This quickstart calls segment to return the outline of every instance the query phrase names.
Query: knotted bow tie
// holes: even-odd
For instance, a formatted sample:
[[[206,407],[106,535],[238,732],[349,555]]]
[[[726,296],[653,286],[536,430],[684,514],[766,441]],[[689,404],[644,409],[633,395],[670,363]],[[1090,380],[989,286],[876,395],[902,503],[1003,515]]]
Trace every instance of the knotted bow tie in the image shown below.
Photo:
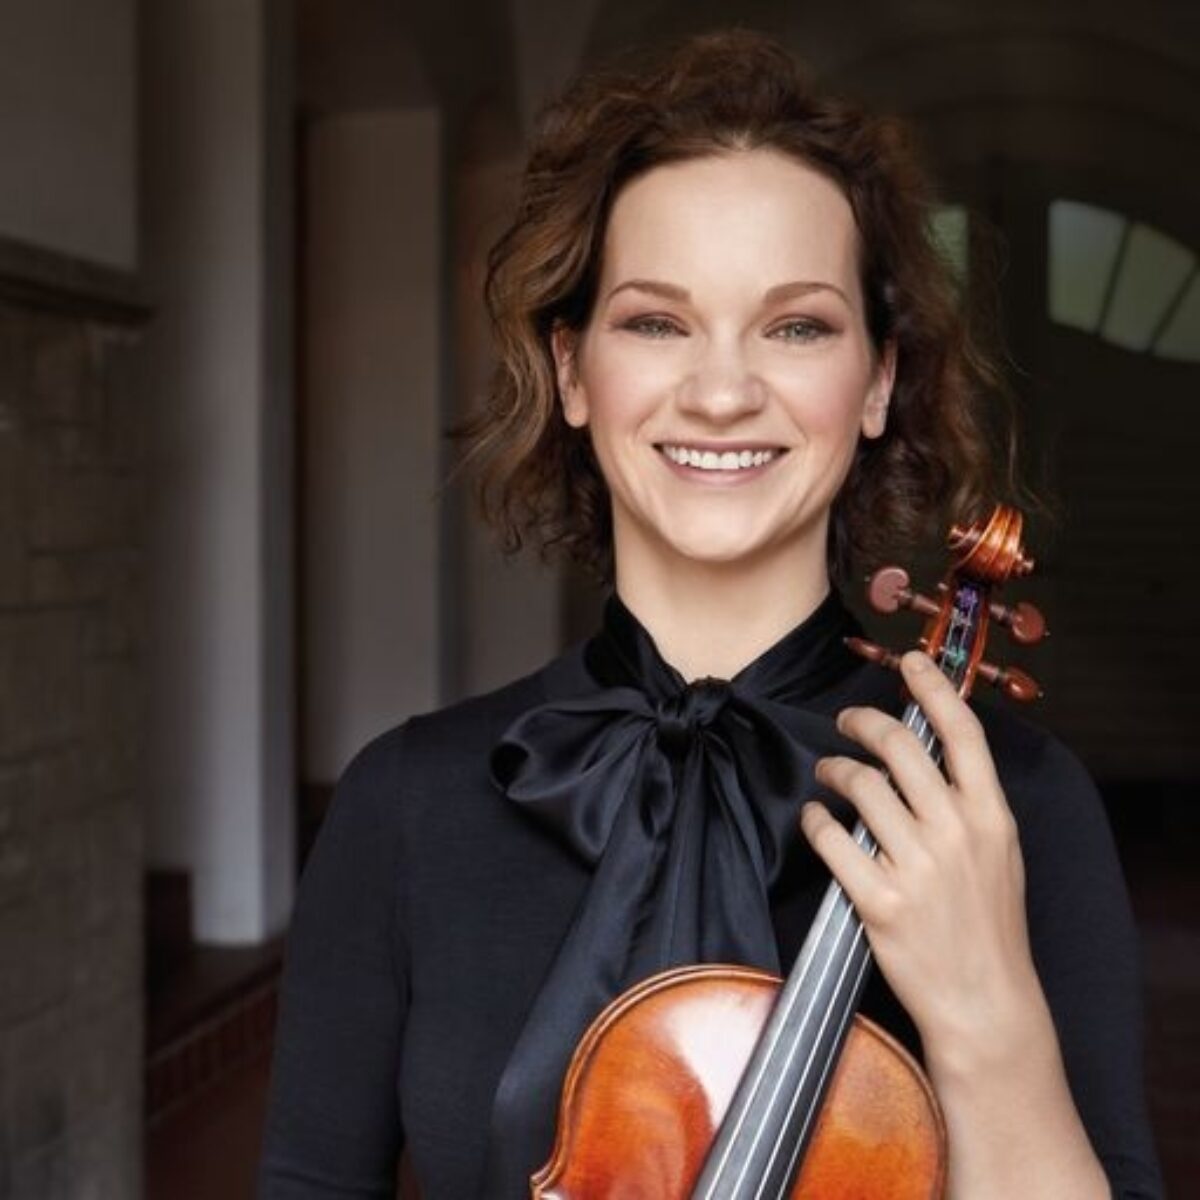
[[[493,779],[511,801],[556,833],[593,869],[593,878],[535,1002],[501,1079],[494,1102],[485,1197],[527,1195],[529,1174],[549,1155],[562,1078],[574,1047],[589,1023],[611,998],[655,972],[694,962],[730,962],[780,970],[768,896],[789,846],[795,843],[798,808],[812,790],[815,759],[840,745],[829,712],[802,704],[848,673],[855,662],[842,640],[859,628],[833,593],[812,616],[729,681],[707,678],[688,683],[660,657],[649,635],[614,594],[607,603],[603,632],[586,648],[586,663],[602,690],[534,707],[511,724],[492,755]]]

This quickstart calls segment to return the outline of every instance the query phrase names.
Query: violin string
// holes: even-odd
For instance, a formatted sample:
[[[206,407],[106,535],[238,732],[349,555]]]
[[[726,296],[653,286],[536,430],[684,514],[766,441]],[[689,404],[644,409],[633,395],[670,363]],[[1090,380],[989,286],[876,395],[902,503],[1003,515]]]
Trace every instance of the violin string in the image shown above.
[[[808,1031],[808,1018],[830,964],[839,957],[843,960],[842,971],[834,991],[835,1000],[841,991],[840,984],[865,933],[864,927],[848,900],[842,924],[826,954],[826,963],[813,996],[779,1068],[776,1073],[776,1094],[782,1085],[782,1080],[804,1042],[809,1042],[810,1048],[787,1112],[789,1117],[798,1102],[820,1047],[822,1035],[835,1007],[834,1001],[828,1005],[815,1036]],[[916,733],[927,752],[931,752],[935,737],[924,713],[914,702],[908,706],[903,723]],[[786,1117],[778,1128],[755,1200],[761,1196],[770,1168],[778,1156],[788,1129]],[[859,820],[853,837],[871,857],[877,856],[878,844],[864,823]],[[820,1095],[819,1085],[813,1095],[793,1152],[793,1163],[817,1109],[816,1100]],[[850,945],[844,951],[839,948],[847,922],[853,919],[855,926]],[[743,1171],[748,1170],[751,1157],[764,1130],[760,1124],[754,1135]],[[848,1005],[840,1015],[839,1033],[844,1029],[852,1013]],[[834,1056],[827,1055],[821,1078],[822,1083],[831,1068]],[[870,959],[869,950],[863,961],[860,974],[865,971]],[[839,893],[845,895],[840,886],[835,884]]]
[[[761,1057],[757,1076],[750,1085],[729,1137],[724,1154],[714,1173],[711,1184],[719,1182],[736,1139],[760,1090],[767,1071],[778,1055],[777,1045],[787,1030],[795,1006],[801,998],[801,988],[809,972],[822,957],[814,953],[802,966],[793,987],[785,998],[785,1005],[772,1038]],[[817,930],[813,945],[819,946],[825,936],[825,930],[840,905],[841,923],[831,942],[835,948],[841,943],[847,924],[854,921],[857,927],[848,953],[852,953],[863,932],[861,922],[856,922],[856,913],[840,885],[835,882],[830,885],[821,927]],[[828,952],[824,957],[820,976],[816,982],[815,994],[810,998],[808,1007],[800,1020],[799,1029],[806,1029],[814,1005],[819,996],[820,988],[837,956]],[[853,835],[867,853],[874,855],[877,848],[865,825],[860,821]],[[789,1065],[800,1047],[795,1045],[783,1054],[784,1066]],[[751,1139],[750,1152],[756,1149],[762,1132],[756,1132]],[[705,1195],[710,1198],[713,1194],[711,1189]],[[808,1069],[807,1063],[801,1086]]]
[[[832,1016],[837,1021],[836,1030],[840,1037],[853,1011],[849,1004],[838,1005],[832,1002],[827,1006],[802,1073],[799,1085],[795,1088],[775,1138],[754,1199],[760,1200],[771,1170],[783,1148],[784,1139],[816,1054],[816,1050]],[[834,988],[834,997],[842,996],[844,980],[863,936],[863,925],[859,922],[849,946],[842,957],[843,964]],[[793,1164],[817,1110],[816,1105],[810,1102],[800,1131],[794,1140],[793,1152],[788,1170],[782,1178],[785,1186]],[[814,1093],[817,1096],[835,1061],[835,1055],[826,1055]],[[855,978],[855,984],[861,979],[870,959],[865,955]],[[782,1085],[782,1073],[776,1086],[776,1092]]]
[[[835,1001],[865,930],[839,884],[831,883],[832,898],[815,943],[819,945],[839,900],[845,900],[841,923],[826,954],[816,988],[775,1076],[777,1082],[768,1103],[772,1104],[782,1084],[783,1077],[805,1040],[810,1040],[810,1050],[783,1121],[779,1127],[759,1186],[754,1195],[759,1200],[772,1164],[777,1160],[792,1112],[799,1100],[820,1045],[820,1039],[837,1004],[829,1003],[815,1038],[807,1037],[811,1012],[832,962],[840,958],[843,965],[834,989]],[[723,1174],[734,1143],[761,1088],[768,1067],[775,1059],[778,1044],[788,1027],[802,985],[818,956],[814,955],[804,963],[772,1040],[760,1057],[760,1066],[741,1104],[723,1154],[704,1197],[709,1198]],[[957,686],[962,684],[965,657],[958,652],[970,631],[970,622],[965,628],[956,608],[948,636],[955,642],[951,654],[939,653],[939,665]],[[941,748],[926,715],[915,702],[909,703],[902,722],[915,733],[928,755],[939,761]],[[787,1188],[791,1172],[817,1108],[812,1100],[799,1135],[796,1139],[783,1186]],[[734,1187],[740,1186],[764,1132],[761,1125],[755,1130]],[[853,837],[873,858],[879,847],[863,822],[859,821]],[[837,1046],[854,1010],[847,1004],[838,1013]],[[836,1056],[827,1054],[815,1095],[819,1097]],[[854,980],[853,996],[872,959],[868,948]],[[853,921],[855,926],[849,947],[838,953],[847,924]]]
[[[779,1127],[756,1198],[760,1196],[770,1168],[777,1158],[788,1128],[788,1119],[798,1102],[820,1045],[822,1036],[835,1006],[831,1004],[827,1009],[815,1037],[800,1038],[802,1033],[807,1033],[809,1017],[830,966],[840,958],[844,964],[834,991],[835,997],[841,993],[841,983],[864,934],[862,923],[856,920],[850,944],[843,952],[840,948],[847,924],[857,916],[847,900],[840,926],[826,955],[815,992],[792,1040],[792,1047],[784,1053],[782,1067],[775,1073],[776,1083],[769,1105],[781,1087],[783,1074],[788,1070],[803,1040],[810,1040],[811,1048],[783,1122]],[[758,1079],[747,1096],[726,1149],[725,1160],[758,1092],[768,1067],[777,1053],[775,1047],[785,1031],[792,1014],[788,1010],[781,1021],[779,1031],[764,1056]],[[927,753],[936,758],[937,738],[923,711],[913,702],[904,716],[904,724],[915,733]],[[878,848],[865,824],[859,822],[854,837],[873,858]],[[816,1111],[816,1104],[810,1103],[809,1110],[794,1147],[792,1159],[793,1165]],[[735,1188],[739,1186],[763,1134],[761,1125],[752,1139],[741,1173],[734,1182]],[[839,1015],[838,1038],[853,1015],[853,1011],[847,1006]],[[834,1056],[828,1055],[815,1094],[821,1095],[821,1085],[834,1064]],[[864,957],[855,980],[856,985],[870,965],[870,952]],[[799,982],[803,982],[816,959],[815,955],[803,966]],[[713,1179],[715,1185],[724,1169],[722,1161]],[[838,899],[844,899],[844,891],[834,883]],[[788,1007],[793,1007],[800,994],[798,987]]]
[[[701,1200],[710,1200],[727,1166],[730,1153],[755,1101],[767,1070],[774,1060],[777,1045],[784,1033],[791,1018],[791,1011],[801,998],[801,988],[818,956],[813,955],[803,963],[793,985],[789,987],[783,998],[784,1006],[777,1019],[773,1020],[770,1040],[749,1065],[755,1069],[755,1076],[742,1084],[746,1089],[732,1128],[725,1137],[725,1148],[713,1172],[708,1189]],[[843,895],[840,885],[835,882],[831,886],[821,914],[821,924],[809,935],[815,937],[814,945],[819,945]],[[847,906],[843,912],[843,926],[853,910]],[[842,936],[840,928],[834,941]],[[822,977],[829,967],[827,962]]]
[[[924,712],[914,702],[905,716],[905,722],[917,735],[927,753],[936,760],[940,758],[940,746]],[[791,1189],[792,1177],[798,1157],[817,1109],[816,1104],[811,1102],[803,1125],[793,1141],[792,1153],[787,1167],[780,1179],[781,1190],[776,1200],[785,1200]],[[796,1088],[792,1103],[777,1136],[759,1191],[761,1192],[789,1125],[791,1112],[799,1098],[800,1088]],[[837,1035],[833,1044],[842,1045],[845,1027],[853,1017],[853,1009],[848,1003],[839,1010]],[[824,1093],[826,1079],[836,1063],[836,1056],[831,1054],[826,1056],[820,1079],[817,1080],[814,1096],[821,1097]],[[872,959],[869,952],[863,956],[850,995],[855,995]],[[856,951],[864,929],[860,921],[849,948],[844,952],[848,963]],[[956,669],[946,672],[957,686],[961,684],[964,673],[960,668],[963,661],[960,657],[956,661]],[[952,623],[952,633],[968,636],[971,630],[964,631],[960,622]],[[817,1041],[809,1055],[815,1054]],[[868,840],[873,840],[863,825]],[[824,1020],[818,1038],[824,1028]],[[806,1063],[804,1074],[809,1070]]]
[[[794,1091],[792,1102],[777,1134],[756,1198],[761,1194],[790,1124],[791,1114],[796,1104],[828,1018],[828,1013],[833,1011],[839,991],[835,990],[835,1001],[831,1003],[815,1039],[799,1085]],[[915,732],[927,753],[936,760],[940,760],[940,748],[937,737],[923,711],[913,702],[906,713],[904,723]],[[796,1163],[817,1109],[816,1102],[811,1102],[803,1124],[793,1141],[792,1154],[780,1181],[780,1191],[775,1200],[785,1200],[790,1191]],[[854,1015],[852,1004],[843,1004],[838,1013],[838,1026],[834,1046],[842,1046],[845,1028]],[[827,1054],[813,1096],[824,1096],[825,1082],[836,1061],[836,1055]],[[869,948],[860,963],[850,995],[855,996],[871,961]],[[961,669],[965,660],[960,656],[950,656],[955,668],[947,673],[956,685],[961,685],[965,672]],[[859,922],[850,946],[844,953],[847,966],[857,950],[865,927]],[[970,628],[964,629],[956,610],[950,631],[964,640],[971,632]],[[873,857],[878,846],[864,824],[859,822],[864,838],[855,837],[862,844],[871,843],[869,850]],[[940,656],[944,670],[945,656]]]
[[[792,1151],[787,1167],[781,1178],[781,1189],[776,1200],[785,1200],[792,1187],[792,1178],[796,1168],[796,1162],[804,1145],[808,1130],[817,1109],[811,1104],[800,1132],[793,1142]],[[837,1055],[826,1055],[820,1078],[816,1082],[815,1095],[824,1095],[827,1078],[838,1062]],[[846,1027],[854,1016],[853,1006],[846,1005],[840,1008],[835,1045],[842,1045]],[[852,996],[858,992],[872,960],[869,953],[862,957],[851,991]],[[862,931],[861,925],[849,952],[853,954]]]
[[[821,962],[820,973],[789,1048],[782,1052],[782,1062],[775,1074],[777,1095],[783,1073],[789,1068],[800,1048],[798,1034],[809,1029],[809,1021],[831,967],[838,959],[837,949],[841,944],[848,925],[853,921],[855,928],[842,973],[848,968],[848,956],[852,955],[863,935],[863,927],[842,888],[836,881],[830,885],[830,893],[821,927],[817,930],[814,945],[819,947],[825,936],[825,930],[840,905],[841,920],[829,950],[823,956],[814,954],[803,963],[794,985],[786,999],[773,1036],[760,1057],[756,1078],[750,1083],[727,1139],[722,1159],[717,1165],[704,1198],[708,1200],[713,1196],[716,1184],[722,1181],[733,1146],[757,1099],[770,1067],[774,1065],[780,1053],[777,1048],[792,1021],[792,1011],[803,996],[802,987],[816,963]],[[735,1187],[740,1185],[763,1136],[763,1129],[760,1125],[753,1134],[740,1172],[733,1182]],[[873,857],[878,849],[865,825],[860,821],[854,833],[855,840]],[[816,1052],[814,1048],[804,1066],[796,1091],[797,1097],[806,1080]],[[778,1137],[770,1161],[774,1161],[779,1143]],[[811,1119],[811,1110],[805,1124]]]
[[[823,957],[822,967],[814,989],[808,1000],[808,1004],[800,1019],[799,1030],[807,1030],[812,1011],[820,997],[820,989],[835,961],[835,955],[827,952]],[[764,1136],[763,1125],[759,1124],[751,1135],[749,1146],[743,1158],[741,1168],[733,1183],[735,1190],[742,1183],[751,1163],[752,1157],[758,1148]],[[774,1073],[776,1078],[775,1092],[777,1096],[783,1074],[790,1066],[799,1048],[793,1035],[792,1044],[782,1055],[782,1062]],[[752,1101],[757,1098],[758,1089],[765,1075],[765,1067],[772,1064],[764,1061],[764,1070],[760,1072],[759,1078],[753,1091],[747,1096],[745,1105],[739,1118],[738,1125],[743,1124],[748,1116]],[[840,942],[847,924],[854,919],[854,911],[847,901],[843,909],[841,923],[834,937],[833,946],[836,947]],[[805,966],[792,997],[789,1010],[799,1001],[801,993],[799,984],[803,983],[805,976],[818,956],[814,955]],[[815,1050],[809,1055],[796,1088],[797,1093],[802,1088],[805,1082],[815,1054]],[[778,1041],[786,1031],[790,1015],[788,1010],[781,1019]],[[837,900],[845,896],[839,885],[833,885],[836,889],[835,906]],[[859,932],[863,928],[859,922]],[[735,1128],[734,1136],[739,1131]],[[847,968],[843,964],[843,972]],[[733,1139],[729,1141],[731,1148]],[[761,1188],[755,1194],[760,1194]]]

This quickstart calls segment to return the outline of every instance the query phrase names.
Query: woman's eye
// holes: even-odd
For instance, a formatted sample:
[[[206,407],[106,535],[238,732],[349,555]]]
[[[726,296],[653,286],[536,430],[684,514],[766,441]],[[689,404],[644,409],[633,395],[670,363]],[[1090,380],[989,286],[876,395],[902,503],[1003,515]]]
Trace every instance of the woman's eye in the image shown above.
[[[816,340],[830,333],[829,327],[822,322],[811,318],[789,320],[771,331],[770,336],[786,341],[795,342],[806,342]]]
[[[679,332],[679,327],[672,321],[662,317],[654,316],[641,316],[632,318],[624,322],[622,327],[646,336],[656,338],[663,338]]]

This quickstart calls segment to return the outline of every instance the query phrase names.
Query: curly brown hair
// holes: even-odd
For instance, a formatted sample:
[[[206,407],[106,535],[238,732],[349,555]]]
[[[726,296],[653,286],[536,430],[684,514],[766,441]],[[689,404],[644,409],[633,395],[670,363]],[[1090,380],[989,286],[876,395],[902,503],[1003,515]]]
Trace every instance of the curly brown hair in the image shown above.
[[[968,331],[959,285],[930,235],[931,188],[902,122],[870,114],[817,88],[785,48],[762,34],[734,30],[691,37],[646,62],[587,73],[543,111],[531,148],[513,221],[490,251],[485,291],[499,361],[483,407],[457,431],[467,444],[466,463],[476,464],[482,512],[499,528],[508,553],[530,539],[544,551],[560,547],[602,579],[612,578],[612,528],[609,496],[586,430],[572,429],[562,417],[550,341],[556,325],[578,334],[589,323],[598,284],[606,225],[615,199],[626,184],[660,165],[740,150],[774,149],[829,176],[847,196],[860,232],[860,268],[868,331],[877,351],[894,342],[898,366],[886,430],[878,440],[861,439],[851,470],[830,514],[829,561],[835,577],[927,534],[931,522],[974,514],[999,495],[1001,475],[981,407],[998,376]]]

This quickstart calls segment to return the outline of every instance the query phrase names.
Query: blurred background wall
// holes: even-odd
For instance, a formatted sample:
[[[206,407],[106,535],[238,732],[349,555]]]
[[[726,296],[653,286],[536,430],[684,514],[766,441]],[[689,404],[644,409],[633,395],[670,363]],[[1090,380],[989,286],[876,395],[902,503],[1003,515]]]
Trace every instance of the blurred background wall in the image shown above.
[[[1060,499],[1061,521],[1032,531],[1042,570],[1029,592],[1049,613],[1055,635],[1029,664],[1050,692],[1041,716],[1084,756],[1102,785],[1130,880],[1146,953],[1150,1096],[1168,1177],[1178,1194],[1200,1177],[1192,1130],[1200,1117],[1200,930],[1196,895],[1199,637],[1188,617],[1197,583],[1197,363],[1200,359],[1200,17],[1184,0],[938,3],[861,0],[833,8],[752,0],[457,0],[419,7],[404,0],[0,0],[0,1197],[250,1197],[280,954],[298,869],[339,771],[362,742],[410,714],[511,679],[589,631],[601,598],[570,570],[500,558],[459,483],[445,486],[453,453],[443,434],[477,399],[491,364],[479,294],[485,255],[510,206],[526,138],[540,104],[580,67],[631,44],[736,22],[777,34],[831,84],[913,119],[945,191],[937,225],[964,278],[967,302],[988,307],[983,281],[999,266],[999,313],[1033,466]]]
[[[142,642],[144,408],[132,380],[131,360],[148,312],[138,287],[137,10],[132,0],[100,6],[52,0],[40,5],[5,4],[0,12],[0,363],[0,1196],[137,1196],[141,1171],[143,790],[139,765],[144,693]]]

